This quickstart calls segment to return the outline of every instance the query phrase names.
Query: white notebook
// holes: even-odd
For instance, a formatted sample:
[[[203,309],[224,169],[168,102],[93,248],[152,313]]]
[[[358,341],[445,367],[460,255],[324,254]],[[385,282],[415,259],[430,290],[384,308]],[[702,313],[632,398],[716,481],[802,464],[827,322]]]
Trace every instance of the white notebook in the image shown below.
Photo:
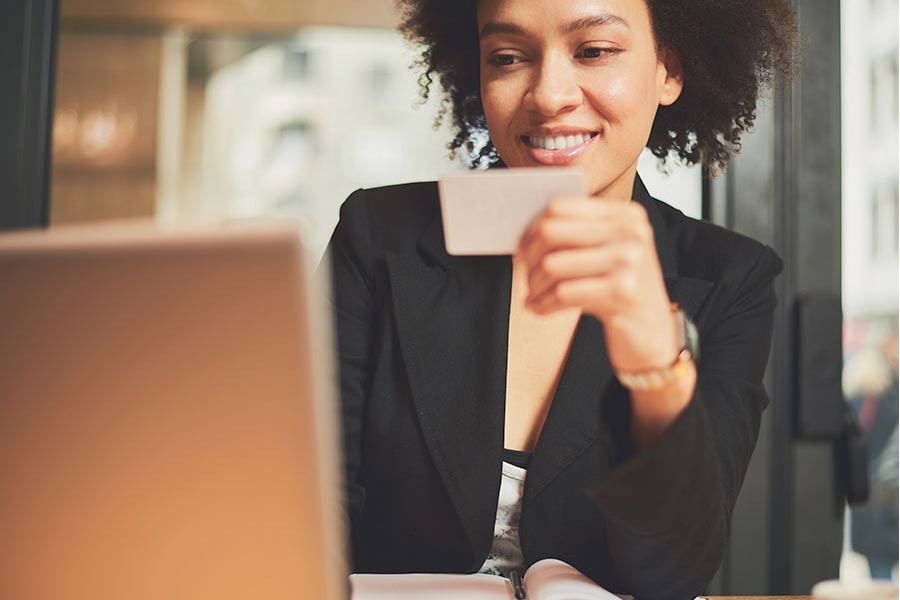
[[[514,595],[507,579],[499,576],[479,574],[355,574],[350,576],[352,587],[352,600],[463,600],[467,599],[488,600],[514,600]],[[620,600],[630,596],[618,596],[606,590],[566,563],[556,559],[544,559],[533,564],[525,573],[523,578],[528,600]]]

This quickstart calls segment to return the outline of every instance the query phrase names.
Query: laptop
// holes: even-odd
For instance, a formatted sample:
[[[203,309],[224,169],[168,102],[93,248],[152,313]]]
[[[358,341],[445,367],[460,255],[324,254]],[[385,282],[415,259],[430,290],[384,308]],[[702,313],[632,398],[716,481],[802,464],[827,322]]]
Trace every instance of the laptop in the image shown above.
[[[117,224],[0,234],[0,598],[20,600],[329,599],[347,597],[336,434],[337,417],[331,389],[331,340],[297,227],[278,224],[164,229],[151,224]]]

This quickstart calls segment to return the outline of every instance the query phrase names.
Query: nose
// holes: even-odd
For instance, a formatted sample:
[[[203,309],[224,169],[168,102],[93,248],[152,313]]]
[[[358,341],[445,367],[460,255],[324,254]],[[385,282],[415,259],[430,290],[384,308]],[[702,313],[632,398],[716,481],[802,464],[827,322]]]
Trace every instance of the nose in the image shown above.
[[[582,100],[582,91],[578,83],[576,67],[564,58],[549,56],[540,62],[540,67],[536,70],[534,78],[525,94],[524,101],[526,109],[548,117],[567,112],[578,106]]]

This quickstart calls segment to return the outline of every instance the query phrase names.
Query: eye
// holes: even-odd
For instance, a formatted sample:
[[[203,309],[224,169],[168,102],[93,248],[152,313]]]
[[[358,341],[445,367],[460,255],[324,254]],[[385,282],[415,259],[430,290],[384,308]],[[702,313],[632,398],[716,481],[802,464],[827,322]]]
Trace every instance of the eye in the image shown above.
[[[579,51],[576,55],[577,58],[594,59],[603,58],[618,53],[620,50],[616,48],[604,47],[586,47]]]
[[[500,67],[505,67],[512,66],[523,61],[522,57],[509,53],[500,53],[491,55],[487,59],[487,63],[490,65]]]

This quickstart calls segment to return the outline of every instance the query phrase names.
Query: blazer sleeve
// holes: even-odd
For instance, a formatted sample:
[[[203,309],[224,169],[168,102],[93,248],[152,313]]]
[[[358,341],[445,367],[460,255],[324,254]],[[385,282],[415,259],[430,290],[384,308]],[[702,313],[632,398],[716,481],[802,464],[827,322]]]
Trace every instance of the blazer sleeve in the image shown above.
[[[366,493],[359,480],[362,458],[362,432],[366,407],[366,400],[371,384],[374,311],[374,287],[369,219],[363,190],[356,190],[341,206],[340,217],[326,250],[325,258],[316,272],[322,286],[331,290],[330,299],[335,321],[339,377],[340,416],[342,421],[344,446],[343,457],[347,524],[351,533],[365,503]]]
[[[702,592],[719,567],[727,543],[730,519],[759,431],[761,414],[768,402],[762,381],[768,357],[776,302],[774,281],[783,263],[770,248],[764,245],[747,273],[711,324],[707,322],[701,342],[697,384],[690,402],[654,446],[626,458],[590,491],[605,516],[608,549],[621,590],[633,594],[640,600],[692,598]]]

